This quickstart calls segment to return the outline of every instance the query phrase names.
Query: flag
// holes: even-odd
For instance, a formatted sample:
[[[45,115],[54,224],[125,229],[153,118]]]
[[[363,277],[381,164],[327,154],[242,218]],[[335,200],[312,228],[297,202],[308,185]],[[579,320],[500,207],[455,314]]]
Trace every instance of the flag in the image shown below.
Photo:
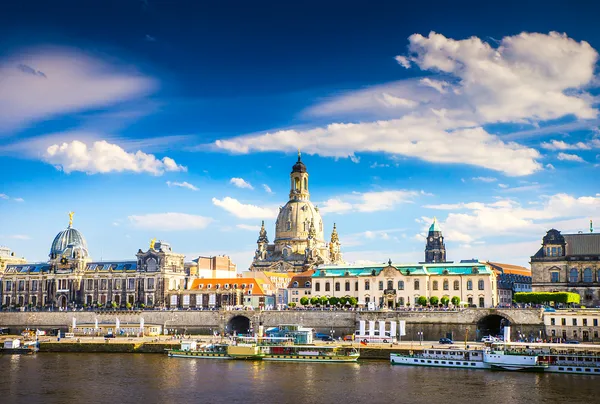
[[[361,341],[360,342],[361,345],[365,345],[366,347],[367,343],[367,342],[363,340]]]

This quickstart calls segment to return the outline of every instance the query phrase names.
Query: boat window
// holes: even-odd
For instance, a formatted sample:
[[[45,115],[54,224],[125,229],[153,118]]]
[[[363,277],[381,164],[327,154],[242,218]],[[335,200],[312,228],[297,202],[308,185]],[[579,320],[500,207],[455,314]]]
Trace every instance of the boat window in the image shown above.
[[[447,362],[451,365],[455,364],[451,361]]]

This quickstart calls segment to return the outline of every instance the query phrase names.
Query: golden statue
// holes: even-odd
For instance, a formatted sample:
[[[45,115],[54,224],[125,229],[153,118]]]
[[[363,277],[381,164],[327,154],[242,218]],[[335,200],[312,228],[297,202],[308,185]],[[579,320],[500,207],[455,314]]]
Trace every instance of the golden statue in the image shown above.
[[[75,212],[71,211],[68,213],[69,217],[69,227],[71,227],[73,222],[73,217],[74,213]]]
[[[152,238],[154,239],[151,239],[150,244],[150,249],[154,249],[155,244],[156,240],[156,238]]]

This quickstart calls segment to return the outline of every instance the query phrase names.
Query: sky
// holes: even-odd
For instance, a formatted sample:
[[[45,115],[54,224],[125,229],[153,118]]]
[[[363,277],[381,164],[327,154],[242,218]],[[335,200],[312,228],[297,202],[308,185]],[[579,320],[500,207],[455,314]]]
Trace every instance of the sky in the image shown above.
[[[589,231],[591,219],[600,227],[600,143],[598,53],[600,49],[599,5],[582,1],[505,1],[502,5],[460,1],[417,3],[384,1],[254,2],[36,0],[3,3],[0,24],[0,242],[31,261],[46,261],[53,237],[68,225],[68,211],[75,211],[73,226],[84,234],[93,260],[133,259],[138,249],[147,249],[152,237],[166,241],[190,260],[200,255],[230,255],[241,271],[249,268],[262,219],[272,240],[277,209],[288,201],[290,171],[299,148],[309,172],[311,198],[323,215],[326,236],[336,222],[344,256],[347,262],[415,262],[424,260],[425,234],[435,216],[444,231],[448,260],[480,259],[526,266],[551,227],[566,233]]]

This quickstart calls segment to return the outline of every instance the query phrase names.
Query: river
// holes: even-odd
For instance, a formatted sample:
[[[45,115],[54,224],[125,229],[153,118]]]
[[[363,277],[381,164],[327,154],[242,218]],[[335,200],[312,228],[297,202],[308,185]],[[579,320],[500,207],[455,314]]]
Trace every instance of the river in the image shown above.
[[[228,403],[421,403],[425,404],[526,403],[593,403],[600,392],[598,377],[554,374],[539,374],[391,366],[386,361],[364,361],[356,364],[278,363],[199,359],[181,359],[151,354],[60,354],[40,353],[34,356],[0,355],[0,404],[21,403],[209,403],[213,404]]]

